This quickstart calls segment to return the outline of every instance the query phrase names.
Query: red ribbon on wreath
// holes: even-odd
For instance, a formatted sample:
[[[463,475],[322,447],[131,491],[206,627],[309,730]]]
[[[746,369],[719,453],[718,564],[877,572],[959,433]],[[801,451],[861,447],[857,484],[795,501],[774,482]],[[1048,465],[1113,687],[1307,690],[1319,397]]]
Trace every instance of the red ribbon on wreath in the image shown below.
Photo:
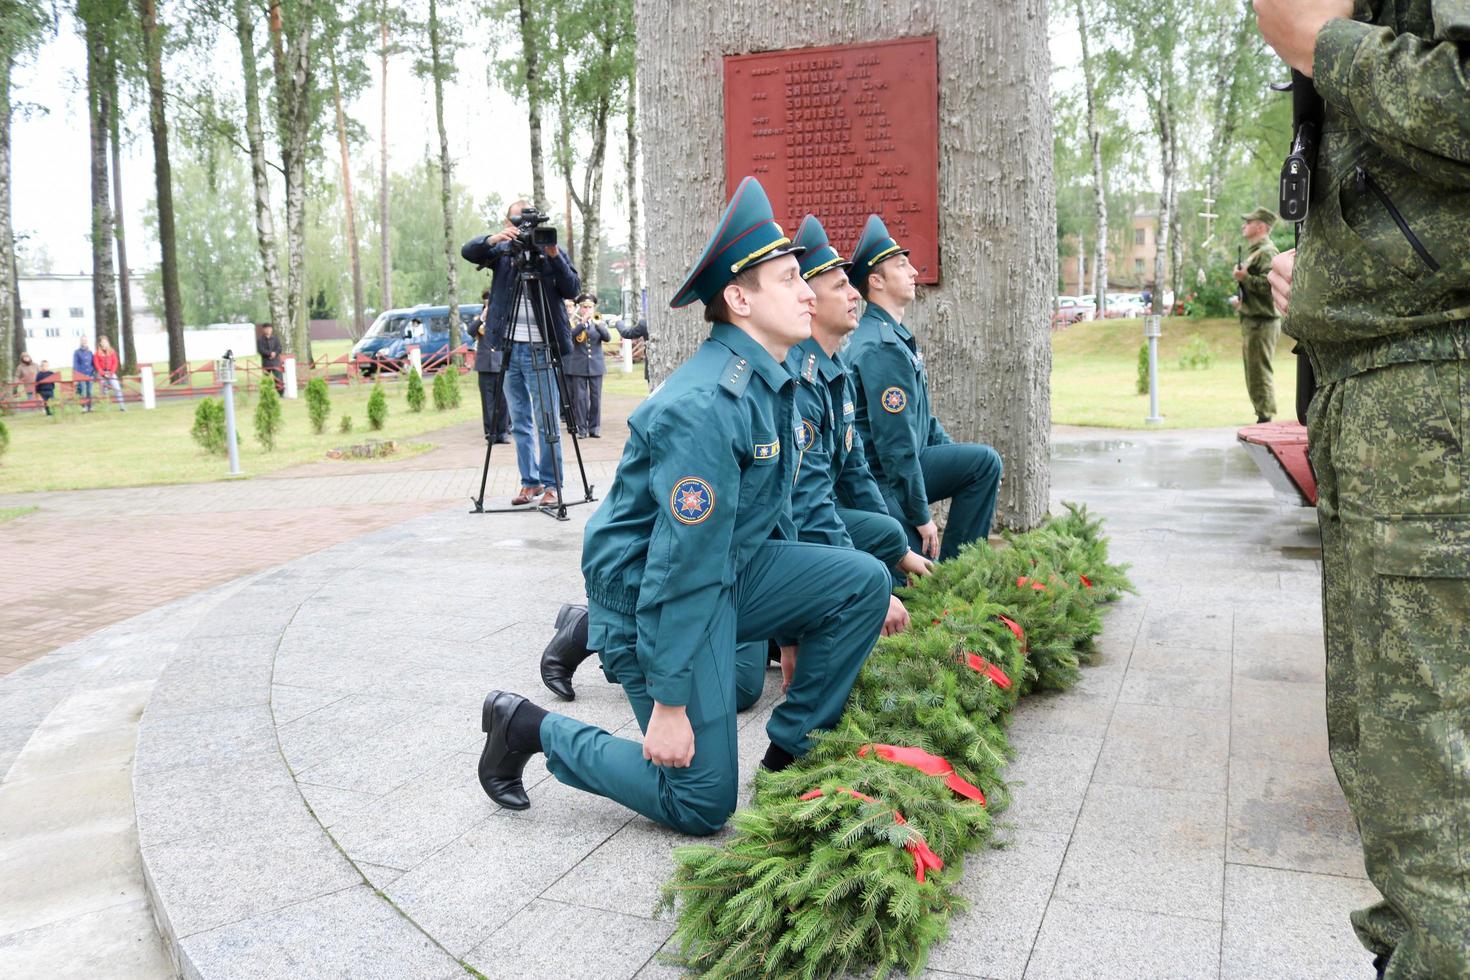
[[[1025,633],[1021,626],[1013,620],[1003,615],[996,616],[1016,637],[1025,649],[1026,644]]]
[[[1090,589],[1094,586],[1092,582],[1086,575],[1079,574],[1080,581],[1085,588]]]
[[[947,787],[959,795],[984,805],[986,801],[982,791],[958,775],[947,759],[915,747],[896,746],[884,744],[871,744],[862,747],[858,753],[859,757],[866,757],[871,751],[881,759],[909,766],[931,776],[942,776]]]
[[[1001,688],[1007,690],[1012,687],[1012,681],[1001,668],[975,653],[966,653],[966,665],[976,672],[984,675]]]
[[[916,882],[925,883],[926,870],[942,870],[944,865],[942,860],[927,844],[922,835],[916,831],[911,834],[912,840],[904,846],[914,860]],[[850,796],[861,801],[871,803],[876,802],[874,798],[846,787],[838,786],[836,791]],[[819,788],[799,796],[800,800],[807,801],[825,796],[823,791]],[[901,826],[907,826],[907,822],[899,811],[894,810],[894,821]]]
[[[1046,591],[1046,585],[1038,581],[1022,576],[1016,580],[1017,586],[1023,588],[1029,584],[1030,588],[1036,591]]]

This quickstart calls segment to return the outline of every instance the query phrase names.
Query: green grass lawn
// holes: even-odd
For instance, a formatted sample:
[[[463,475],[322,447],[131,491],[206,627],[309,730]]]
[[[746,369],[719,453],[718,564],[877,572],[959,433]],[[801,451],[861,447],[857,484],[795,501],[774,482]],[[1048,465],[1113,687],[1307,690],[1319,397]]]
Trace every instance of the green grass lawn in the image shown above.
[[[106,407],[85,415],[71,408],[52,417],[31,413],[7,419],[12,443],[0,463],[0,493],[209,481],[228,477],[227,458],[205,454],[189,437],[197,399],[160,400],[158,409],[146,412],[134,404],[125,414]],[[274,451],[266,452],[254,437],[253,418],[256,396],[235,397],[241,468],[250,477],[297,464],[322,460],[329,449],[376,438],[400,440],[400,453],[413,454],[432,448],[432,443],[410,439],[427,431],[479,418],[479,401],[473,374],[460,377],[461,405],[455,410],[435,412],[430,395],[422,413],[409,412],[401,383],[384,384],[391,412],[382,432],[370,431],[365,410],[371,385],[330,386],[331,412],[325,433],[317,435],[311,431],[304,398],[282,401],[284,423]],[[342,415],[353,417],[352,433],[343,436],[337,428]],[[343,460],[344,471],[355,464]]]
[[[1145,428],[1149,396],[1136,394],[1138,351],[1142,341],[1142,321],[1136,318],[1077,323],[1053,335],[1052,421],[1059,424],[1129,428]],[[1159,405],[1165,428],[1239,426],[1255,422],[1245,385],[1238,322],[1232,319],[1165,318],[1159,345]],[[1283,336],[1276,349],[1275,378],[1278,418],[1291,417],[1295,400],[1296,358],[1290,354],[1292,339]],[[1179,364],[1180,354],[1198,338],[1211,353],[1213,362],[1205,369],[1186,369]]]
[[[24,516],[37,510],[35,506],[21,506],[23,507],[0,508],[0,524],[2,524],[20,517]]]

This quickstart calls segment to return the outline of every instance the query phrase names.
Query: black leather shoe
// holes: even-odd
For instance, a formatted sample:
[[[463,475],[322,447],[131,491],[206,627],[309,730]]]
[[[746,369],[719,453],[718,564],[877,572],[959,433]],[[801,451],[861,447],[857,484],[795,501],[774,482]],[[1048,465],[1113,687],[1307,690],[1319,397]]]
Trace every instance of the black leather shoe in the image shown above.
[[[531,753],[511,751],[507,737],[510,721],[516,710],[526,699],[518,695],[499,691],[492,691],[486,696],[482,711],[482,729],[488,736],[479,762],[478,775],[483,789],[489,798],[501,806],[515,810],[528,809],[530,802],[522,782],[522,773]]]
[[[545,686],[562,701],[575,701],[575,695],[571,682],[571,677],[581,663],[593,653],[585,647],[587,608],[581,605],[567,604],[562,606],[555,620],[557,632],[543,652],[540,662],[540,672]]]

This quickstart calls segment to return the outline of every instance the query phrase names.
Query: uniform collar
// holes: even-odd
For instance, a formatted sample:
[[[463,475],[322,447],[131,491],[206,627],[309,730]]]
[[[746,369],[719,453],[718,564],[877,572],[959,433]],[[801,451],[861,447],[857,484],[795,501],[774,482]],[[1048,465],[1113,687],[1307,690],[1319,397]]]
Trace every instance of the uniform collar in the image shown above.
[[[890,332],[898,338],[906,343],[913,341],[913,335],[902,323],[897,320],[885,309],[878,304],[869,302],[866,306],[864,316],[871,316],[878,320],[880,325],[880,333],[886,341]]]
[[[726,347],[734,354],[747,361],[764,380],[771,389],[777,391],[795,379],[789,368],[776,360],[751,336],[736,326],[723,322],[717,322],[711,327],[710,338]]]
[[[806,367],[809,361],[812,363],[814,373],[819,374],[823,380],[829,383],[846,373],[846,368],[841,362],[828,355],[815,338],[809,338],[792,349],[798,354],[797,361],[793,366],[801,377],[806,377]]]

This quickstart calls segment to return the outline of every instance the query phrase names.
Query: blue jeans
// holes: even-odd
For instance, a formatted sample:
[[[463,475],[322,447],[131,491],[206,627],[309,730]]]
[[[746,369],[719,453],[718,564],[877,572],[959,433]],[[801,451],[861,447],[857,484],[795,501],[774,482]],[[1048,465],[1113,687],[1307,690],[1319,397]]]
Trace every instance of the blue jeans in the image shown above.
[[[83,379],[79,376],[75,383],[75,391],[77,398],[85,402],[90,406],[93,395],[93,381],[90,379]]]
[[[555,379],[543,352],[540,356],[541,363],[533,365],[533,348],[526,343],[510,344],[510,362],[505,375],[504,385],[521,482],[524,486],[540,485],[550,490],[561,486],[562,458],[558,416],[560,401]]]

